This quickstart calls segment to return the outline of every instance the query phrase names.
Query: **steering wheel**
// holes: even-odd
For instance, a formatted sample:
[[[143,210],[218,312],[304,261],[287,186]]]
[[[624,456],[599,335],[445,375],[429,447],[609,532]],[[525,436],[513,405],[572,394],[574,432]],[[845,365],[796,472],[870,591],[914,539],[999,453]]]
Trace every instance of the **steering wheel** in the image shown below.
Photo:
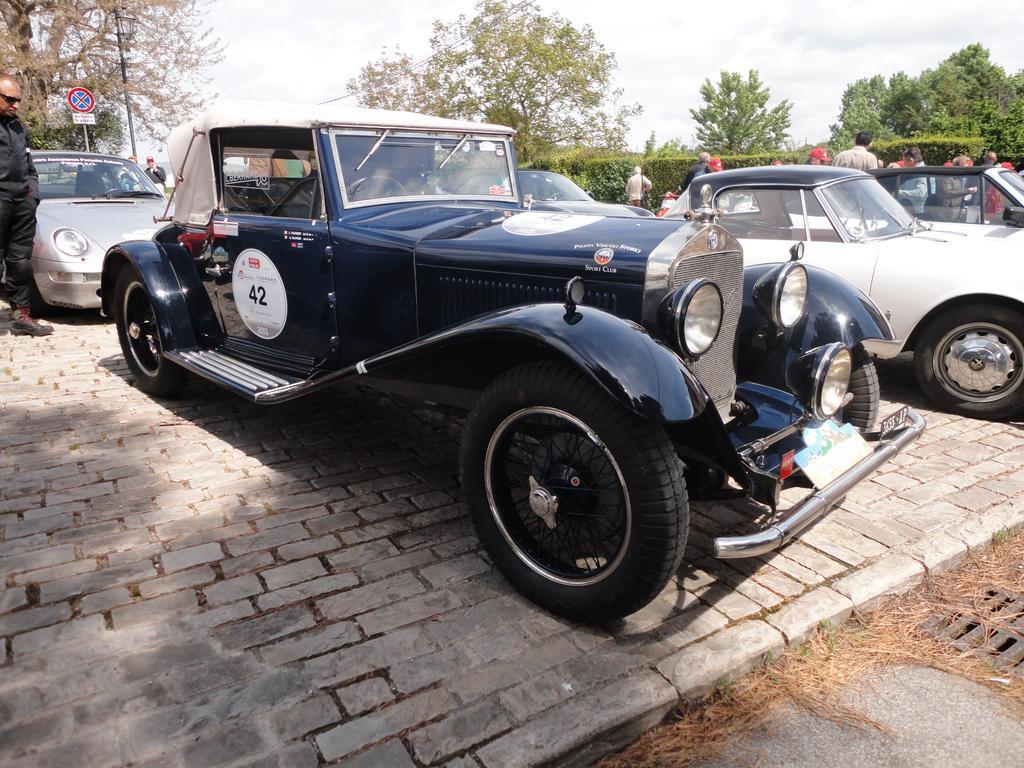
[[[350,184],[346,189],[349,196],[354,196],[358,191],[360,199],[395,197],[407,195],[408,191],[403,184],[393,177],[380,175],[360,178]]]

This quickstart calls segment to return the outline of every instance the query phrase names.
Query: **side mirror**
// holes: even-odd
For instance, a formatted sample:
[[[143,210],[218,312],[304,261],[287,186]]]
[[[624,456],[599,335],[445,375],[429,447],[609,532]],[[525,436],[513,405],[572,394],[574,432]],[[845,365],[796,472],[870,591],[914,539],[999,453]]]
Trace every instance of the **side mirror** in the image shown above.
[[[798,261],[802,259],[804,255],[804,242],[801,241],[794,244],[789,250],[791,261]]]
[[[1003,212],[1003,221],[1012,226],[1024,228],[1024,207],[1012,206],[1007,206]]]

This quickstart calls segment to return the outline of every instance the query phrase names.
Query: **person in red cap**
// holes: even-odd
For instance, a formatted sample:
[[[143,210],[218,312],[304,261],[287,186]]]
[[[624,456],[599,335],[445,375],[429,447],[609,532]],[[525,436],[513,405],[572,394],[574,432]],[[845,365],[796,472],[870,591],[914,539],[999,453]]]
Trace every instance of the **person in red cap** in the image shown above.
[[[816,146],[808,153],[808,164],[813,165],[831,165],[831,159],[826,148],[822,146]]]
[[[715,172],[722,171],[724,168],[723,163],[720,157],[712,157],[708,163],[708,167],[711,172]]]
[[[164,170],[158,166],[152,156],[147,156],[146,163],[145,174],[149,177],[151,181],[159,187],[161,191],[165,191],[166,174]]]

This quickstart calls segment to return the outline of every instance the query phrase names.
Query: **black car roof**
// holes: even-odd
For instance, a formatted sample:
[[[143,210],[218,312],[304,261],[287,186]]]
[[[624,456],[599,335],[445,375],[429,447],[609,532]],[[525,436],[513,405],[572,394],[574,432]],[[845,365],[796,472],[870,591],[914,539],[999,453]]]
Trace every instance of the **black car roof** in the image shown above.
[[[877,169],[868,172],[873,175],[879,177],[917,173],[927,173],[933,175],[973,175],[991,169],[999,169],[999,166],[920,166]]]
[[[713,190],[738,184],[765,184],[802,187],[811,187],[838,180],[866,176],[862,171],[852,169],[827,166],[797,165],[787,166],[762,166],[734,169],[705,174],[694,179],[691,185],[699,189],[705,183],[710,184]]]

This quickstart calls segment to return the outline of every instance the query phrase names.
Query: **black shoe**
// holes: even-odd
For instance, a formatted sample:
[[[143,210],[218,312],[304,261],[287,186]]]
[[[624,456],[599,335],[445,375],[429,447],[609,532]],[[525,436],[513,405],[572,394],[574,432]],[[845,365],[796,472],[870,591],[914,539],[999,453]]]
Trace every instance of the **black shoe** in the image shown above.
[[[52,334],[53,330],[52,326],[43,324],[31,316],[29,307],[16,308],[12,309],[13,319],[12,317],[11,331],[12,335],[46,336]]]

